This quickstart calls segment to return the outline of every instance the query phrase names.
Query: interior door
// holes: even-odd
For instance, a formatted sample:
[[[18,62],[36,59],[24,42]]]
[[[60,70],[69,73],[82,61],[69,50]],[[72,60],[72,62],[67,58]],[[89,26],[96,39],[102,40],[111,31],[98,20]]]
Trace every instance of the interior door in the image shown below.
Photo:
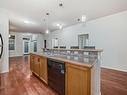
[[[2,57],[3,51],[3,39],[1,33],[0,35],[0,59]]]
[[[87,34],[81,34],[83,35],[78,35],[78,44],[80,49],[83,49],[85,45],[86,47],[88,44],[88,39],[89,35]]]
[[[24,54],[29,54],[30,48],[30,44],[29,40],[23,40],[23,48]]]

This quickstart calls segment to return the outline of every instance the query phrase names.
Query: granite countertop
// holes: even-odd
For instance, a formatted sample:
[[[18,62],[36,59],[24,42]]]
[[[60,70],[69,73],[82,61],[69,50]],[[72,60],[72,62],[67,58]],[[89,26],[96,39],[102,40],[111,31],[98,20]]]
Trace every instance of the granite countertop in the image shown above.
[[[103,49],[61,49],[55,48],[57,49],[46,49],[48,50],[52,50],[65,51],[76,51],[89,52],[103,52]]]
[[[80,57],[76,56],[64,55],[49,55],[42,52],[38,52],[40,53],[30,53],[33,54],[41,56],[48,58],[55,59],[53,60],[58,60],[66,62],[72,64],[83,66],[91,68],[96,62],[97,60],[97,58],[93,57]]]

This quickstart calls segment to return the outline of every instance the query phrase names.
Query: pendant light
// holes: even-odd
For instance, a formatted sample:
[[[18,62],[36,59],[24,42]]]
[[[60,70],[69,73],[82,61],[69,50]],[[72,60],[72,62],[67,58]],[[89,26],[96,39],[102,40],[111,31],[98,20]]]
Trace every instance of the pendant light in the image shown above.
[[[79,22],[85,23],[86,21],[86,15],[82,15],[80,19],[79,17],[77,20]]]
[[[46,25],[47,29],[45,33],[48,34],[50,33],[49,26],[49,20],[48,22],[49,18],[49,15],[51,14],[47,13],[46,14],[47,17],[47,21]]]

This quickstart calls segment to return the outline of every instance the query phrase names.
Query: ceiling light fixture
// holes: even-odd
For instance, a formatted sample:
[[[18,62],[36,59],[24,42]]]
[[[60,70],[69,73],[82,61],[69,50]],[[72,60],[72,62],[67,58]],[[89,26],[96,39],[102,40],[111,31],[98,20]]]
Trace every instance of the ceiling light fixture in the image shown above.
[[[63,7],[63,4],[62,0],[58,0],[60,1],[59,6],[59,7]]]
[[[47,29],[45,33],[48,34],[50,33],[49,28],[49,24],[48,26],[49,22],[48,24],[49,16],[51,14],[47,13],[46,14],[47,18],[47,22],[46,25]]]
[[[82,15],[81,20],[82,22],[86,22],[86,15]]]
[[[77,20],[79,22],[85,23],[87,19],[86,15],[82,15],[80,19],[79,17]]]
[[[60,27],[59,25],[59,29],[62,29],[63,28],[62,24]]]
[[[63,25],[58,23],[57,25],[56,23],[57,28],[58,26],[60,30],[61,29],[63,28]]]
[[[49,32],[49,30],[46,30],[46,34],[50,33]]]
[[[29,24],[30,22],[26,20],[24,22],[25,24]]]
[[[63,3],[59,3],[59,7],[63,7]]]
[[[80,19],[78,17],[77,21],[80,22]]]
[[[59,27],[60,25],[61,24],[57,24],[55,25]]]

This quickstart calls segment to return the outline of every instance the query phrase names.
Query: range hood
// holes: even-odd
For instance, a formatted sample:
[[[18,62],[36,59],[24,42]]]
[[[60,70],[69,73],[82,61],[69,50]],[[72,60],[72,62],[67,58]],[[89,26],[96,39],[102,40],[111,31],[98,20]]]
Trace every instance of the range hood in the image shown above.
[[[0,59],[1,59],[3,52],[3,39],[1,33],[0,34]]]

